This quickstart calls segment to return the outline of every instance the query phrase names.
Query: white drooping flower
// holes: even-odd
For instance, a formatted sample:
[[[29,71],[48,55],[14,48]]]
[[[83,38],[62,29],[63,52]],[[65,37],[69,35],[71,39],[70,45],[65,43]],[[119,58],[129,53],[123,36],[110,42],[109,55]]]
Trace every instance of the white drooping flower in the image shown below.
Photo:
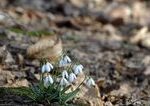
[[[70,73],[69,77],[69,81],[70,83],[74,82],[77,78],[75,74],[74,73]]]
[[[65,66],[65,64],[62,58],[59,62],[59,67],[61,67]]]
[[[55,83],[54,82],[53,77],[52,79],[51,75],[47,75],[49,76],[45,77],[44,82],[44,86],[47,87],[51,84]]]
[[[77,75],[81,73],[82,73],[83,67],[83,65],[79,64],[81,65],[75,65],[73,68],[74,73]]]
[[[71,63],[71,59],[66,55],[64,58],[64,61],[67,63]]]
[[[49,72],[53,69],[53,67],[51,63],[48,62],[42,66],[42,73]]]
[[[61,67],[65,66],[70,63],[71,63],[71,60],[67,55],[59,61],[59,66]]]
[[[87,79],[86,84],[88,87],[91,87],[96,85],[94,80],[92,78],[88,78],[90,79]]]
[[[54,68],[52,64],[48,62],[45,64],[48,65],[52,70]]]
[[[62,77],[67,78],[68,78],[68,73],[65,69],[62,73]]]
[[[69,84],[69,83],[66,78],[62,77],[60,81],[60,85],[63,86],[68,86]]]
[[[41,70],[43,74],[44,73],[46,72],[46,65],[43,65]]]

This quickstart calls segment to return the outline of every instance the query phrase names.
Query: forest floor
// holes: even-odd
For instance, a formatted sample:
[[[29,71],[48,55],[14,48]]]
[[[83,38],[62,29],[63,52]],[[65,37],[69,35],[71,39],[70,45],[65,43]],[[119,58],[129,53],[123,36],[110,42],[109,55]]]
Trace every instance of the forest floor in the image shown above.
[[[27,86],[37,81],[38,77],[38,73],[40,69],[38,60],[29,58],[26,52],[28,47],[39,40],[41,36],[48,32],[50,36],[54,34],[61,38],[64,50],[69,50],[70,54],[78,59],[84,66],[87,74],[93,77],[96,81],[99,87],[102,100],[106,106],[116,105],[117,106],[150,106],[150,15],[150,4],[149,0],[92,0],[94,1],[86,0],[71,0],[67,2],[67,0],[50,0],[52,1],[44,0],[2,0],[0,3],[0,75],[0,87],[10,87]],[[32,104],[23,97],[11,94],[0,92],[0,105],[30,105]],[[33,103],[32,105],[38,105],[42,106],[42,104]]]

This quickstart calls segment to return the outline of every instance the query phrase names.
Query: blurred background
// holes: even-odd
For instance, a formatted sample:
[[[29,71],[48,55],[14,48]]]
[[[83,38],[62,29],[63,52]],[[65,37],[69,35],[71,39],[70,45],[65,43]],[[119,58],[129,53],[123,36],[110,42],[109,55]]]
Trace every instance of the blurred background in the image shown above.
[[[69,51],[69,56],[77,58],[83,65],[86,73],[95,79],[99,87],[101,96],[105,105],[112,106],[114,105],[119,106],[123,105],[124,106],[130,105],[131,106],[150,106],[150,32],[150,0],[0,0],[0,86],[5,87],[9,87],[28,86],[35,83],[39,78],[40,63],[37,59],[46,58],[50,58],[52,61],[56,59],[62,54],[63,50]],[[14,105],[23,100],[16,101],[8,95],[6,96],[0,97],[0,104],[5,103],[14,103]]]

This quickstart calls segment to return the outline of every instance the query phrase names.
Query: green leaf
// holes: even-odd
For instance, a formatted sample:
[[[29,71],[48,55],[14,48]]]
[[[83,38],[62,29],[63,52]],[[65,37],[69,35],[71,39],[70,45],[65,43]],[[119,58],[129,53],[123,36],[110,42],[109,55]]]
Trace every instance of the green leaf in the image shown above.
[[[71,85],[70,85],[66,87],[61,91],[61,94],[65,93],[66,91],[70,89]]]
[[[76,96],[76,95],[79,91],[80,89],[79,88],[77,89],[72,92],[68,93],[64,95],[62,95],[62,102],[66,103],[67,102],[72,99],[72,98]]]

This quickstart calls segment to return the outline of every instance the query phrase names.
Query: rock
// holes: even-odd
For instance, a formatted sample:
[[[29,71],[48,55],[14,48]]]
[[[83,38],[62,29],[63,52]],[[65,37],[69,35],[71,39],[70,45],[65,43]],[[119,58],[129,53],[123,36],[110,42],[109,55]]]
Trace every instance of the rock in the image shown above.
[[[103,1],[104,0],[70,0],[70,1],[74,6],[82,8],[80,7],[84,7],[88,5],[90,7],[96,6],[97,4],[97,6],[101,4]]]
[[[145,75],[150,75],[150,66],[148,66],[144,72]]]
[[[118,90],[114,90],[110,92],[110,95],[112,95],[116,97],[118,97],[126,95],[130,93],[131,93],[132,90],[130,85],[126,83],[125,83],[123,84],[122,84]]]
[[[146,34],[147,36],[148,37],[144,37],[146,38],[141,41],[141,45],[149,49],[150,49],[150,33]]]
[[[137,33],[137,34],[132,37],[131,36],[130,42],[136,44],[140,42],[142,42],[140,41],[146,37],[146,32],[147,34],[148,28],[146,27],[144,27],[140,29]]]
[[[5,44],[4,46],[0,47],[0,63],[4,61],[4,57],[5,59],[7,52]]]
[[[146,56],[145,56],[142,61],[143,64],[147,66],[150,65],[150,55]]]
[[[105,11],[106,13],[107,14],[111,17],[115,19],[116,18],[124,18],[122,19],[127,18],[131,15],[131,9],[126,5],[120,5],[116,3],[111,3],[113,4],[109,4],[111,5],[107,7]]]
[[[10,52],[8,52],[6,56],[5,63],[8,64],[13,64],[15,61],[12,56]]]
[[[17,62],[20,66],[21,65],[24,63],[24,58],[22,54],[17,54]]]
[[[150,25],[150,21],[149,18],[150,20],[149,12],[150,14],[149,9],[147,9],[146,3],[142,3],[139,1],[137,1],[133,3],[132,10],[133,11],[132,14],[134,20],[139,24],[143,26],[149,26]]]
[[[54,35],[50,35],[52,36],[45,37],[40,39],[39,41],[32,45],[28,47],[27,51],[27,55],[32,58],[42,59],[43,58],[48,58],[52,60],[54,60],[58,58],[62,53],[62,45],[61,40]]]
[[[15,61],[12,56],[10,52],[8,52],[6,46],[2,46],[1,48],[0,46],[0,62],[3,63],[7,64],[11,64],[15,63]]]
[[[129,6],[125,5],[122,5],[118,3],[114,2],[109,5],[104,9],[104,13],[98,16],[99,18],[96,19],[100,21],[101,21],[106,24],[106,23],[110,23],[114,25],[120,25],[124,24],[125,20],[126,22],[127,20],[131,14],[131,8],[130,10]]]
[[[25,72],[23,71],[12,71],[11,74],[15,76],[15,79],[20,79],[28,77],[27,76]]]
[[[5,15],[1,13],[0,14],[0,21],[3,21],[5,17]]]
[[[0,12],[0,26],[4,27],[7,26],[13,26],[15,24],[13,19],[6,13],[2,12]]]
[[[0,68],[0,86],[3,86],[7,84],[8,83],[12,83],[15,77],[15,75],[13,75],[10,71],[6,71],[5,69],[5,71]]]
[[[127,76],[125,75],[130,76],[139,75],[145,70],[145,66],[139,62],[137,60],[136,62],[132,61],[126,61],[125,66],[127,67],[126,71],[124,70],[121,71],[121,74]]]

